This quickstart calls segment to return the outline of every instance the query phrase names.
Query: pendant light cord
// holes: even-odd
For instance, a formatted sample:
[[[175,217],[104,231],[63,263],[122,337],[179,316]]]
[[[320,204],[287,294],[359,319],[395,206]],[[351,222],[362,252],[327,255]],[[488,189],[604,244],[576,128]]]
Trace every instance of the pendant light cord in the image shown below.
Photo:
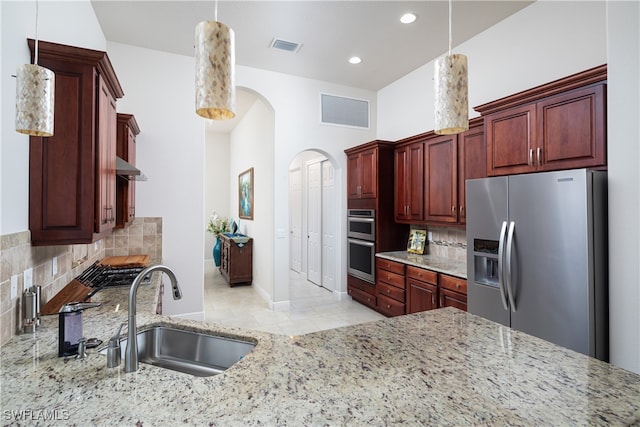
[[[452,35],[452,0],[449,0],[449,5],[448,3],[449,9],[449,46],[448,55],[451,56]]]
[[[218,2],[219,1],[215,0],[214,13],[214,19],[217,23],[218,19]]]
[[[35,33],[35,65],[39,64],[38,63],[38,19],[39,5],[38,0],[36,0],[36,4]]]

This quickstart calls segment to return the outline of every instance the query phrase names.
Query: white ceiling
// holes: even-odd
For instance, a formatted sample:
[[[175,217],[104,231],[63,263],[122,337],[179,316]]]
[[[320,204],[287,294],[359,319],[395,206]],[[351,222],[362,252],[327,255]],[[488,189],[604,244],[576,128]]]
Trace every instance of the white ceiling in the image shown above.
[[[236,64],[279,72],[371,90],[378,90],[446,52],[448,48],[448,3],[444,1],[266,1],[218,1],[218,20],[234,29],[236,41]],[[107,40],[152,49],[190,56],[194,55],[194,34],[196,24],[202,20],[215,20],[215,1],[131,1],[91,0],[94,10]],[[452,3],[452,43],[455,47],[533,2],[520,0],[512,1],[456,1]],[[274,37],[303,45],[297,53],[276,50],[269,47]],[[400,15],[410,11],[419,17],[413,24],[406,25],[399,22]],[[355,54],[363,59],[359,65],[349,64],[348,59]],[[238,99],[239,109],[247,102]]]

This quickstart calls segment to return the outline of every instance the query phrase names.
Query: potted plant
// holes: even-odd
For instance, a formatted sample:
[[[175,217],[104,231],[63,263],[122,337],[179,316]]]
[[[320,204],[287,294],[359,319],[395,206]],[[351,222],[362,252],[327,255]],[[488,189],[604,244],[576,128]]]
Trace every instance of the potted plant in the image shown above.
[[[211,233],[215,236],[216,240],[215,244],[213,248],[213,257],[216,267],[220,266],[221,259],[220,246],[220,240],[219,238],[220,234],[225,233],[230,231],[229,220],[228,218],[222,217],[220,216],[214,211],[210,217],[207,227],[207,231]]]

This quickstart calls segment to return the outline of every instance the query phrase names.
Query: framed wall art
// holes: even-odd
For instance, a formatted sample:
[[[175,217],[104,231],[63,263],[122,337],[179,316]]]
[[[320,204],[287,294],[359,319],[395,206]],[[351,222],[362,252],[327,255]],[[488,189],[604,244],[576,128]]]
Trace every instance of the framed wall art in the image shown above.
[[[407,248],[407,252],[420,255],[424,254],[425,245],[426,241],[426,230],[422,229],[411,229],[408,242]]]
[[[239,174],[239,218],[253,220],[254,212],[254,186],[253,167]]]

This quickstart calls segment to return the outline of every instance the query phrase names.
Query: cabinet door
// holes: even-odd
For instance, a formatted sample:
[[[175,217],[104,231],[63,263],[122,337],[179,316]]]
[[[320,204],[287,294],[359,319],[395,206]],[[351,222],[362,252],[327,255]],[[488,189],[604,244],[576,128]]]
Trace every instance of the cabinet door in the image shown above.
[[[478,125],[473,127],[463,133],[458,135],[458,222],[462,224],[466,223],[466,207],[465,203],[466,191],[465,184],[467,179],[487,178],[487,153],[486,144],[484,136],[484,128],[481,121]]]
[[[94,144],[95,130],[92,125],[95,113],[94,96],[90,96],[90,102],[83,102],[84,97],[95,92],[93,73],[92,67],[63,61],[42,58],[40,64],[56,72],[55,93],[54,135],[48,138],[31,136],[29,156],[29,225],[32,245],[51,245],[58,244],[91,243],[94,231],[95,181],[94,173],[95,161]]]
[[[348,156],[347,163],[347,187],[348,195],[347,193],[349,199],[359,198],[360,194],[361,182],[362,171],[361,170],[361,158],[359,154],[353,154]]]
[[[361,153],[361,181],[360,198],[375,198],[377,195],[377,184],[378,180],[377,173],[377,149],[372,149]]]
[[[533,152],[536,147],[536,104],[530,104],[492,114],[485,117],[485,126],[487,149],[487,171],[489,176],[496,176],[531,172],[535,170]]]
[[[112,229],[115,223],[115,199],[116,195],[115,186],[116,133],[117,129],[117,117],[115,101],[102,77],[98,75],[97,138],[97,145],[96,150],[97,154],[96,193],[96,213],[95,232],[100,233]]]
[[[449,222],[458,222],[458,212],[457,208],[458,198],[457,193],[458,189],[457,178],[457,135],[443,135],[425,142],[425,193],[425,221]]]
[[[132,222],[135,218],[135,201],[136,181],[131,179],[128,183],[127,202],[127,206],[128,222]],[[135,166],[136,162],[136,138],[130,127],[127,127],[128,152],[128,156],[127,161],[131,164]]]
[[[406,310],[408,314],[434,309],[438,307],[437,296],[437,286],[416,280],[411,278],[407,278],[407,306]]]
[[[424,143],[420,142],[396,149],[396,161],[395,165],[396,177],[396,195],[395,218],[399,221],[422,221],[423,217],[424,197],[423,198],[424,188]]]
[[[605,114],[604,107],[605,101],[604,84],[580,89],[542,100],[537,105],[537,113],[540,142],[535,154],[536,161],[542,171],[601,166],[606,164],[605,137]]]

